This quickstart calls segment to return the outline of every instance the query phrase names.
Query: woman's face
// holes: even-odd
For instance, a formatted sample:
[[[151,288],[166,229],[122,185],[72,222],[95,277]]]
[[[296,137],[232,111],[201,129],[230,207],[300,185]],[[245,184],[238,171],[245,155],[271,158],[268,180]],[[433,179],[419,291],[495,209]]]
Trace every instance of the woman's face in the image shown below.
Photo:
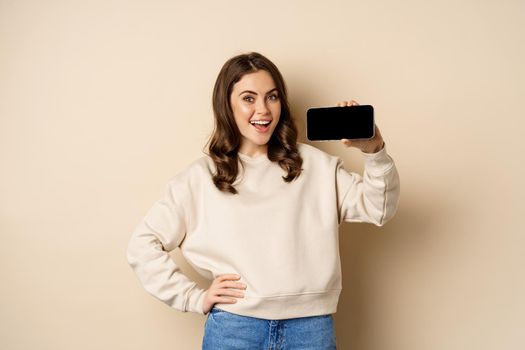
[[[270,74],[264,70],[259,70],[256,72],[245,74],[234,86],[230,98],[231,107],[233,112],[234,118],[242,136],[241,146],[239,152],[251,156],[262,154],[267,152],[267,144],[271,136],[279,121],[281,110],[281,105],[276,86]],[[269,122],[269,124],[260,124],[263,122]],[[259,120],[259,124],[253,123]]]

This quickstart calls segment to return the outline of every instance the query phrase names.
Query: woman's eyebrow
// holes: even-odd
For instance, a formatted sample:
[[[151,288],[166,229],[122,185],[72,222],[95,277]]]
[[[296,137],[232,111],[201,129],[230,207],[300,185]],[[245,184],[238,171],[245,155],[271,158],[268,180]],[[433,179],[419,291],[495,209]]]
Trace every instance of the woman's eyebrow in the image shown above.
[[[257,93],[253,91],[250,90],[246,90],[242,92],[239,95],[239,96],[243,94],[244,93],[250,93],[256,95],[257,95]],[[277,88],[274,88],[270,90],[266,93],[266,95],[272,92],[277,90]]]

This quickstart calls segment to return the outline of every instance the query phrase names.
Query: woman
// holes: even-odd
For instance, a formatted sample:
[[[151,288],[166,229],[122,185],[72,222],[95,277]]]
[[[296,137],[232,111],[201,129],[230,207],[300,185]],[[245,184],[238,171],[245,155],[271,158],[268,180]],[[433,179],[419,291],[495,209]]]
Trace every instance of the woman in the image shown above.
[[[261,54],[254,52],[231,57],[220,70],[213,92],[213,107],[215,118],[215,129],[210,139],[207,154],[170,179],[163,197],[154,204],[135,230],[128,245],[127,258],[146,291],[177,310],[207,315],[202,349],[335,349],[335,333],[332,316],[335,312],[342,286],[337,227],[343,222],[369,222],[381,226],[395,214],[399,193],[399,179],[395,164],[386,152],[381,134],[377,128],[373,139],[365,141],[340,140],[347,146],[360,148],[365,161],[364,176],[346,171],[340,158],[303,143],[297,142],[297,130],[289,110],[285,83],[277,67]],[[200,288],[180,271],[167,253],[178,247],[194,270],[213,281],[207,290]],[[350,108],[358,102],[342,101],[337,106]]]

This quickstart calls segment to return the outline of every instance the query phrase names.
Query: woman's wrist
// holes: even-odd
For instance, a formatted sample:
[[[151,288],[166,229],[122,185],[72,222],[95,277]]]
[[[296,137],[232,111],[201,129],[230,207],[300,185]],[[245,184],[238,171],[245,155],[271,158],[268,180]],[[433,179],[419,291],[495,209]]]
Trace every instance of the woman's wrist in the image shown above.
[[[375,147],[370,147],[362,150],[363,153],[366,153],[371,154],[376,153],[382,150],[383,149],[385,144],[383,140],[380,145],[375,145]]]

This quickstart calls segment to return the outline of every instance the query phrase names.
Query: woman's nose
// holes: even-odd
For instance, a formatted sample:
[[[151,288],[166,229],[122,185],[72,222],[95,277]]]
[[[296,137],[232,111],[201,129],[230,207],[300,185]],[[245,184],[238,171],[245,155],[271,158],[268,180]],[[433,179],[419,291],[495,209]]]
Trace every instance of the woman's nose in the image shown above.
[[[263,100],[259,100],[256,106],[256,110],[258,114],[264,115],[268,114],[269,110],[268,107],[266,103],[267,102]]]

